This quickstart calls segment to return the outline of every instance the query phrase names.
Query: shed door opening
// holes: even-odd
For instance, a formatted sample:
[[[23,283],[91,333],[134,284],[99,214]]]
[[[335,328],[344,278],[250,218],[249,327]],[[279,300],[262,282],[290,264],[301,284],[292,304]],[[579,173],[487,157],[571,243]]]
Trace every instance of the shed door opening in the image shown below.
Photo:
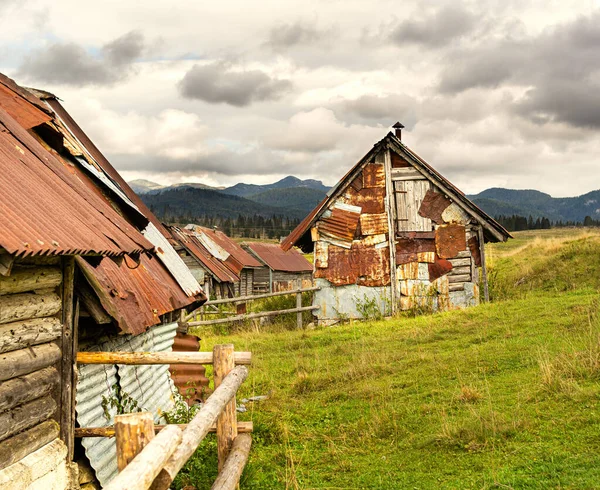
[[[431,186],[429,180],[397,180],[393,181],[396,207],[396,232],[399,233],[417,231],[432,231],[432,223],[431,219],[420,216],[418,212],[425,195]]]

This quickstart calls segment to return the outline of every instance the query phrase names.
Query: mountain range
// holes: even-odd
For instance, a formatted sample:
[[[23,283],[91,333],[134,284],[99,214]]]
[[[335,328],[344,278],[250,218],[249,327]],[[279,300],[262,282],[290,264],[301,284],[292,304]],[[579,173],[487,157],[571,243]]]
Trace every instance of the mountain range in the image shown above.
[[[198,183],[180,184],[164,186],[145,180],[131,181],[130,185],[162,219],[165,214],[180,216],[211,215],[234,218],[239,215],[250,216],[256,215],[266,217],[279,215],[294,219],[304,218],[324,197],[329,190],[321,181],[309,179],[303,180],[289,176],[275,183],[262,185],[239,183],[231,187],[217,188]],[[466,196],[492,217],[518,215],[536,219],[545,217],[554,222],[582,222],[587,215],[596,220],[600,219],[600,189],[577,197],[557,198],[536,190],[518,190],[499,188],[490,188],[478,194]]]

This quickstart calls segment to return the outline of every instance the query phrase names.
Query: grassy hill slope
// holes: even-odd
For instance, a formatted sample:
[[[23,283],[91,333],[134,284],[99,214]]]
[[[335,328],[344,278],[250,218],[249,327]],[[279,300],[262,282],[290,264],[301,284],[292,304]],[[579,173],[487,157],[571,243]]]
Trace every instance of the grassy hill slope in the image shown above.
[[[386,489],[597,488],[600,477],[600,327],[598,293],[600,286],[600,236],[567,231],[542,234],[518,234],[517,240],[488,248],[494,302],[467,310],[413,318],[407,316],[380,322],[356,322],[331,328],[270,333],[256,331],[217,336],[203,330],[202,350],[210,350],[214,344],[233,342],[238,350],[252,350],[254,362],[238,400],[253,395],[270,395],[267,401],[247,405],[250,411],[239,418],[254,420],[253,446],[248,466],[242,478],[242,489]],[[212,476],[203,466],[180,475],[178,483],[191,482],[203,489]]]

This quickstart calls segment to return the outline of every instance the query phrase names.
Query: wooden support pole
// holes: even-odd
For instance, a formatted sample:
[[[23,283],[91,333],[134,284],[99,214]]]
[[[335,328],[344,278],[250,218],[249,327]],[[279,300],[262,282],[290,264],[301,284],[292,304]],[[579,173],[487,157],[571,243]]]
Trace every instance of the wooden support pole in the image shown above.
[[[398,286],[396,278],[396,256],[395,233],[396,226],[395,211],[395,192],[393,183],[391,179],[391,175],[392,169],[390,149],[388,147],[384,152],[385,189],[386,188],[385,206],[388,226],[388,240],[390,259],[390,276],[391,308],[391,314],[394,315],[398,309],[397,300],[398,293],[397,288]]]
[[[235,395],[239,387],[248,375],[248,369],[244,366],[236,366],[215,390],[189,424],[185,431],[180,445],[167,462],[152,485],[152,490],[167,490],[179,471],[191,456],[205,437],[211,427],[216,421],[218,416],[227,404]]]
[[[234,490],[238,484],[241,475],[248,459],[251,445],[251,437],[248,433],[237,436],[233,444],[229,455],[222,470],[212,486],[210,490]]]
[[[297,315],[297,327],[298,329],[302,329],[303,323],[303,312],[299,310],[302,308],[302,296],[301,287],[299,287],[298,291],[296,294],[296,309],[298,310]]]
[[[146,490],[151,487],[152,483],[163,467],[168,459],[172,456],[181,442],[182,438],[182,432],[180,428],[173,425],[167,427],[162,431],[152,440],[144,448],[104,489],[107,490]]]
[[[218,470],[221,472],[232,446],[234,440],[237,436],[236,400],[234,396],[224,409],[217,419]],[[234,344],[224,344],[222,345],[216,345],[213,349],[214,363],[214,382],[215,388],[218,388],[222,382],[235,366],[234,359]]]
[[[117,464],[119,471],[123,470],[142,450],[155,436],[153,418],[151,412],[140,412],[115,416],[115,430],[117,454]]]
[[[185,364],[213,364],[213,352],[77,352],[77,362],[81,364],[113,364],[136,365]],[[251,364],[251,352],[235,352],[234,359],[236,365],[247,365]]]
[[[486,260],[485,251],[485,239],[483,229],[480,225],[478,228],[478,237],[479,241],[481,258],[482,270],[482,277],[484,293],[484,300],[486,303],[489,302],[489,290],[488,281]]]
[[[107,426],[103,427],[75,428],[75,438],[92,437],[115,437],[115,430],[114,426]],[[251,433],[253,430],[253,421],[248,421],[242,422],[238,421],[237,424],[238,434],[247,433]],[[157,434],[168,425],[154,425],[154,432]],[[209,428],[209,433],[216,433],[216,424],[214,424]],[[188,426],[188,424],[175,424],[183,430],[185,430]]]
[[[74,257],[64,257],[63,261],[62,306],[62,335],[61,339],[62,343],[60,409],[60,434],[61,438],[67,447],[69,461],[72,460],[74,448],[74,423],[72,406],[73,398],[72,390],[74,389],[73,383],[74,355],[75,350],[74,345],[74,284],[75,266]]]

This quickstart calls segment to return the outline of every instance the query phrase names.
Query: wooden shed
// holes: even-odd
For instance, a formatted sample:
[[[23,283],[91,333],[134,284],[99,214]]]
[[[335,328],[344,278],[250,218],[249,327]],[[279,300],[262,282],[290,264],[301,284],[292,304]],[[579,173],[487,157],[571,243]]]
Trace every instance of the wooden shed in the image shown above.
[[[255,288],[262,287],[265,291],[272,292],[277,292],[286,291],[299,288],[299,287],[306,288],[313,286],[312,273],[313,265],[297,250],[292,248],[286,251],[282,250],[278,244],[259,242],[245,242],[242,246],[267,267],[255,270],[254,274]]]
[[[321,323],[335,322],[341,317],[359,318],[365,315],[365,307],[376,308],[386,316],[397,311],[415,309],[440,310],[476,305],[480,299],[480,286],[487,293],[484,242],[505,241],[511,236],[503,227],[475,205],[459,190],[399,140],[402,126],[398,122],[395,134],[390,133],[373,147],[340,181],[319,204],[282,243],[282,249],[288,250],[295,245],[314,253],[314,277],[321,290],[315,294],[314,305],[321,307],[315,313]]]
[[[3,368],[0,374],[0,487],[4,489],[78,488],[76,458],[88,459],[103,485],[116,473],[116,462],[109,458],[114,441],[84,445],[74,439],[75,424],[92,420],[108,426],[115,410],[102,410],[102,395],[113,396],[115,384],[132,393],[152,393],[144,402],[151,407],[172,399],[171,380],[166,370],[119,368],[115,366],[77,366],[77,353],[81,350],[170,350],[176,334],[178,311],[206,300],[200,286],[167,241],[168,234],[51,94],[24,88],[0,74],[0,268],[0,356]]]

